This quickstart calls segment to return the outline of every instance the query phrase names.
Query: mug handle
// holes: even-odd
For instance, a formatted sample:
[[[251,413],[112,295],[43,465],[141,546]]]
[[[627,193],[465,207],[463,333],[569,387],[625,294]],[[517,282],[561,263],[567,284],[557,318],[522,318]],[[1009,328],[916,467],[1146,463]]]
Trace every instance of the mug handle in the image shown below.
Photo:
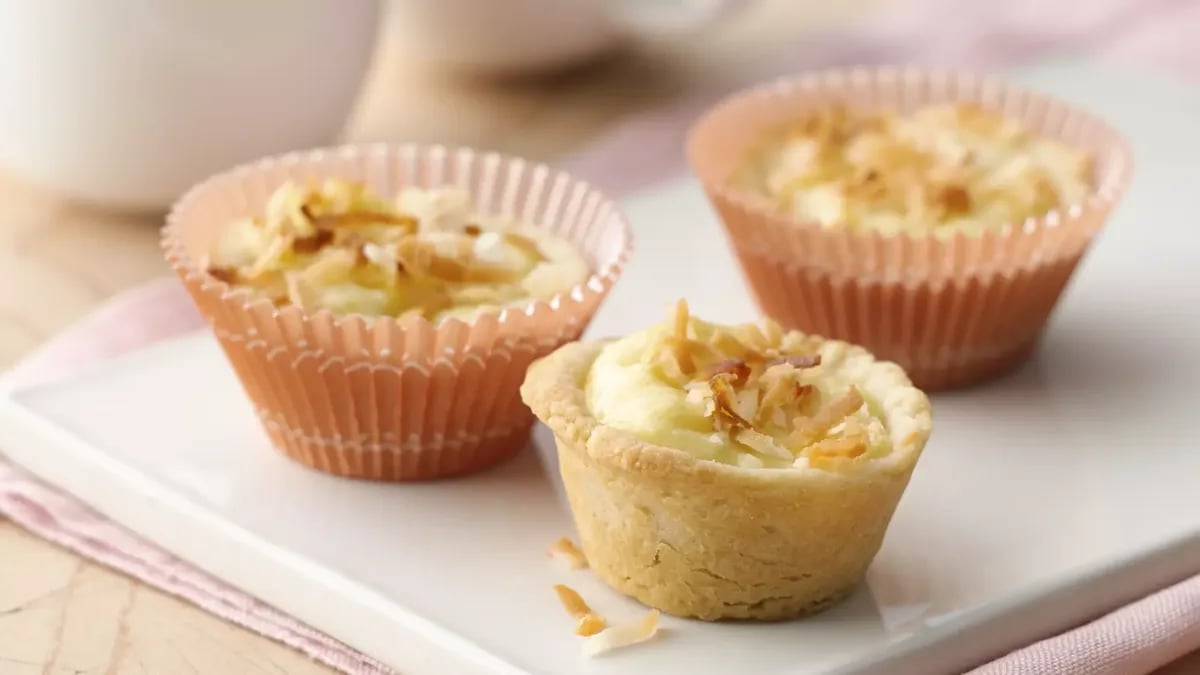
[[[646,37],[669,37],[695,32],[748,7],[754,0],[607,0],[616,10],[617,22],[635,32]]]

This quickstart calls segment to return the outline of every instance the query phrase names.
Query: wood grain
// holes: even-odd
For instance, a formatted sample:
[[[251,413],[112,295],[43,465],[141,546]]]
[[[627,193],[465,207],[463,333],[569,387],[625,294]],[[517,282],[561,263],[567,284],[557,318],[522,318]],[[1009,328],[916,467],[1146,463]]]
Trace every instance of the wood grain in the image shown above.
[[[627,51],[593,67],[534,81],[488,81],[425,70],[408,64],[401,46],[384,37],[373,71],[345,137],[354,140],[412,140],[467,144],[549,161],[573,150],[624,116],[654,106],[690,90],[720,82],[773,57],[782,48],[815,31],[858,16],[875,4],[875,0],[833,4],[764,0],[752,10],[705,38]],[[77,675],[312,674],[332,672],[292,650],[213,617],[185,603],[40,541],[8,522],[0,521],[0,675]],[[21,178],[0,173],[0,367],[5,367],[115,293],[168,272],[159,255],[156,227],[161,217],[114,214],[67,202]],[[1200,654],[1169,673],[1200,672]]]

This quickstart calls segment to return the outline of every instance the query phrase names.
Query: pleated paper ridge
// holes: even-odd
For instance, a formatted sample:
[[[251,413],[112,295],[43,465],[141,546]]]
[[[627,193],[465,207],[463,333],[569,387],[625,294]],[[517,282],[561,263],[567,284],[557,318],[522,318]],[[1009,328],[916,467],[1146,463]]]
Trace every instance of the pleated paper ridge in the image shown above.
[[[762,310],[789,327],[862,344],[881,358],[899,362],[922,389],[943,389],[971,384],[1013,368],[1028,356],[1078,262],[1127,188],[1132,172],[1132,155],[1122,135],[1096,116],[1058,99],[989,77],[965,73],[884,68],[819,72],[785,79],[736,94],[712,108],[690,131],[688,156],[725,228]],[[891,236],[801,222],[777,210],[764,198],[730,187],[730,178],[745,159],[748,150],[774,127],[834,105],[861,110],[886,108],[904,113],[929,103],[973,102],[1021,121],[1034,131],[1088,151],[1095,157],[1095,186],[1084,203],[971,237],[960,233],[944,239],[907,233]]]
[[[333,474],[380,480],[419,480],[461,474],[483,469],[517,453],[525,444],[534,417],[519,399],[518,387],[530,362],[580,335],[618,277],[633,245],[628,225],[612,200],[567,174],[516,158],[442,146],[368,145],[316,150],[270,158],[214,176],[188,192],[171,210],[162,236],[166,255],[204,317],[208,320],[274,445],[298,462]],[[584,283],[547,301],[483,315],[469,322],[451,319],[435,324],[425,320],[369,319],[355,315],[336,317],[326,310],[308,314],[297,307],[279,307],[207,275],[202,267],[216,235],[235,218],[261,213],[271,192],[286,180],[333,178],[363,180],[382,195],[392,195],[405,186],[435,187],[451,185],[467,188],[480,212],[518,215],[579,245],[595,273]]]

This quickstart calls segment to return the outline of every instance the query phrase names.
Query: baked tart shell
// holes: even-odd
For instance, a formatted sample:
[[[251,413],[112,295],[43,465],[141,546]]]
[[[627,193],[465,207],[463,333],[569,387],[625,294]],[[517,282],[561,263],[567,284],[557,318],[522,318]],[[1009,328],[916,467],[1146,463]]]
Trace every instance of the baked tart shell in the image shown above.
[[[787,468],[752,469],[697,459],[682,451],[645,442],[630,433],[598,423],[587,407],[585,384],[588,372],[605,342],[569,344],[531,366],[521,396],[555,435],[563,484],[588,564],[609,586],[652,607],[677,616],[707,620],[730,619],[781,620],[819,612],[854,591],[883,542],[885,532],[931,430],[929,403],[894,364],[877,362],[863,349],[848,346],[841,367],[858,372],[863,393],[878,400],[892,433],[892,453],[839,471]]]

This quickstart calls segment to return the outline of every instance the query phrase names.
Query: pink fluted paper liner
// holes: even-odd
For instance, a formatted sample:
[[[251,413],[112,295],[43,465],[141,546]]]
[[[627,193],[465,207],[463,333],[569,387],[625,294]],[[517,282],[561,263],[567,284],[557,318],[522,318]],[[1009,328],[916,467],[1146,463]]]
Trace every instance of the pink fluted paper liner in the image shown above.
[[[691,130],[687,153],[726,229],[746,277],[763,311],[788,327],[862,344],[882,359],[898,362],[923,389],[943,389],[970,384],[1003,372],[1022,362],[1030,353],[1072,273],[1128,185],[1132,168],[1131,150],[1120,134],[1097,117],[1059,100],[990,77],[951,72],[882,68],[825,71],[782,80],[735,94],[712,108]],[[1020,121],[1036,132],[1086,150],[1096,159],[1095,185],[1086,202],[972,237],[961,233],[944,238],[903,234],[891,236],[801,222],[777,209],[764,198],[730,185],[730,178],[745,160],[748,149],[776,127],[835,105],[860,110],[887,108],[907,112],[930,103],[972,102]]]
[[[475,150],[413,145],[368,145],[316,150],[271,158],[212,177],[187,193],[171,210],[162,236],[166,256],[217,337],[274,445],[293,459],[319,470],[343,476],[392,481],[430,479],[478,471],[510,457],[525,445],[534,418],[517,394],[528,364],[580,335],[619,275],[631,247],[630,229],[613,201],[581,181],[543,165]],[[234,219],[261,212],[271,192],[284,181],[325,178],[360,179],[381,195],[393,195],[405,186],[458,186],[468,191],[480,211],[516,216],[551,231],[578,246],[595,272],[585,282],[553,298],[482,315],[468,322],[453,318],[435,324],[422,318],[400,320],[304,311],[294,306],[281,307],[208,275],[201,266],[217,234]]]

